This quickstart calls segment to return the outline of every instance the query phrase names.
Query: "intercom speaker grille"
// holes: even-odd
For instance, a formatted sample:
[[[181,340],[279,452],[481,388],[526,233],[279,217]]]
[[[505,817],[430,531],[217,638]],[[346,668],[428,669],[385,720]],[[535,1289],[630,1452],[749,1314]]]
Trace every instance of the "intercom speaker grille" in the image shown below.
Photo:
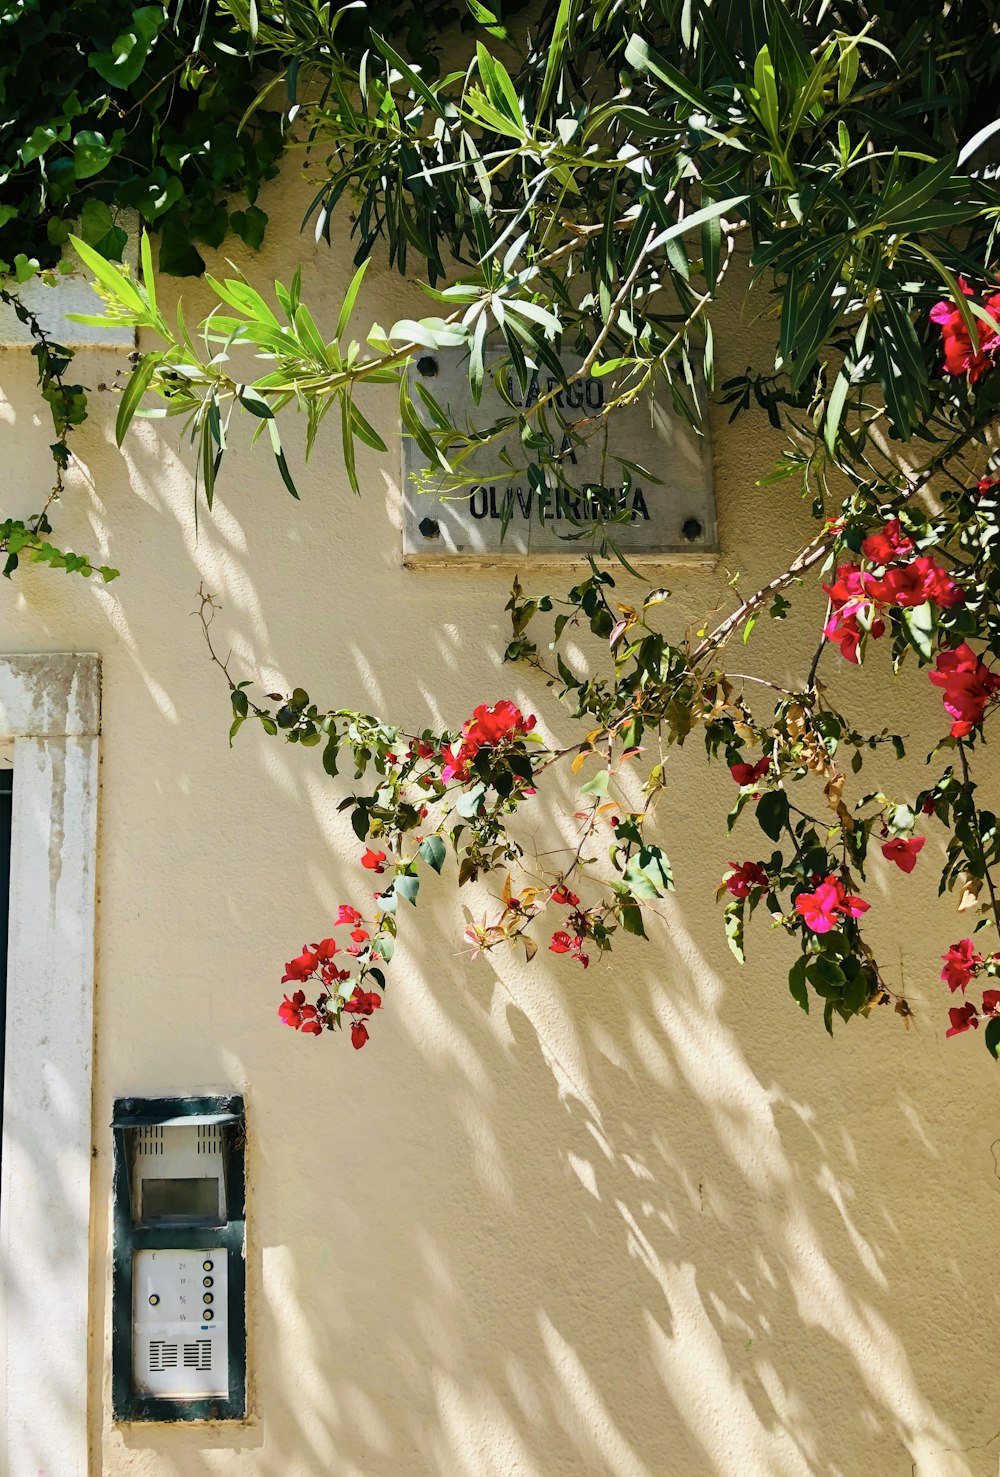
[[[212,1366],[212,1345],[211,1340],[205,1339],[190,1343],[184,1343],[183,1362],[185,1368],[206,1372],[210,1371]]]
[[[150,1342],[149,1349],[149,1373],[159,1373],[167,1369],[177,1368],[178,1362],[178,1344],[155,1340]],[[188,1363],[185,1350],[185,1364]]]
[[[162,1155],[164,1151],[163,1127],[159,1125],[151,1125],[137,1129],[135,1140],[135,1151],[136,1157],[146,1157],[156,1155]]]

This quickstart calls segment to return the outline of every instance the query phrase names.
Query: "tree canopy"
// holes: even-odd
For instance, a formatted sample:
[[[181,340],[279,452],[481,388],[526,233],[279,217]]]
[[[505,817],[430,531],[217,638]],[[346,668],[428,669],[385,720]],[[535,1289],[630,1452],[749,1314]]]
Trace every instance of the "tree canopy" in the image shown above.
[[[196,335],[159,312],[148,238],[138,281],[81,238],[73,242],[106,299],[106,321],[140,327],[143,352],[119,403],[119,441],[136,413],[183,417],[195,448],[200,487],[210,506],[234,412],[250,416],[296,496],[282,443],[301,412],[309,451],[335,409],[349,480],[362,496],[355,445],[389,450],[356,401],[361,384],[395,386],[403,434],[414,438],[435,483],[457,495],[482,480],[483,457],[496,457],[491,481],[527,480],[543,507],[562,487],[597,509],[568,534],[586,567],[568,592],[511,592],[509,661],[527,663],[583,726],[572,739],[551,747],[512,702],[485,704],[451,732],[405,732],[393,719],[313,702],[304,690],[270,697],[220,661],[233,701],[233,734],[249,719],[286,741],[320,749],[328,775],[349,757],[356,775],[346,799],[367,869],[386,879],[373,917],[343,905],[350,946],[326,938],[287,965],[283,1020],[313,1035],[350,1023],[355,1047],[365,1044],[399,923],[398,902],[417,903],[422,869],[455,865],[459,884],[495,871],[503,894],[496,915],[469,924],[472,949],[546,945],[584,966],[625,932],[644,937],[647,908],[669,888],[670,745],[696,741],[729,767],[737,792],[728,823],[756,854],[730,866],[720,885],[729,945],[742,962],[746,920],[758,909],[789,935],[791,995],[805,1009],[818,1000],[827,1027],[887,1003],[908,1017],[906,994],[868,944],[865,880],[872,850],[906,877],[920,862],[924,826],[943,825],[948,845],[940,888],[956,893],[969,936],[943,942],[943,982],[962,997],[950,1010],[950,1034],[980,1027],[994,1056],[1000,1042],[996,816],[982,804],[975,777],[987,728],[1000,702],[999,476],[992,445],[1000,393],[1000,297],[995,264],[1000,189],[994,179],[997,5],[887,6],[797,0],[562,0],[531,23],[468,0],[474,30],[454,71],[416,59],[398,32],[371,28],[364,45],[341,43],[345,13],[315,0],[225,0],[232,52],[266,77],[243,126],[280,107],[284,138],[306,146],[316,187],[308,223],[319,235],[354,234],[357,271],[329,340],[303,300],[299,275],[267,292],[243,277],[209,282],[219,306]],[[781,461],[750,469],[781,500],[806,497],[817,532],[770,581],[692,636],[672,621],[669,592],[653,582],[621,602],[615,578],[641,579],[617,546],[628,511],[574,481],[575,449],[606,438],[617,413],[659,396],[698,433],[708,398],[786,432]],[[832,706],[821,664],[868,660],[887,675],[919,668],[942,725],[923,790],[898,794],[891,766],[904,741]],[[796,654],[796,682],[735,673],[735,657],[761,619],[786,620],[805,577],[822,583],[828,609]],[[522,854],[515,817],[558,765],[579,776],[578,842],[544,874]],[[773,357],[717,384],[712,331],[717,306],[743,290],[773,319]],[[375,251],[423,282],[433,310],[421,318],[352,330],[366,265]],[[406,370],[422,355],[453,350],[467,365],[470,409],[458,416]],[[607,652],[599,668],[575,666],[563,647],[587,627]],[[617,788],[623,765],[643,770],[645,804],[631,809]],[[581,414],[573,385],[594,377],[604,386],[600,408]],[[249,346],[267,363],[252,383],[237,371]],[[617,482],[626,489],[641,470],[618,454]]]

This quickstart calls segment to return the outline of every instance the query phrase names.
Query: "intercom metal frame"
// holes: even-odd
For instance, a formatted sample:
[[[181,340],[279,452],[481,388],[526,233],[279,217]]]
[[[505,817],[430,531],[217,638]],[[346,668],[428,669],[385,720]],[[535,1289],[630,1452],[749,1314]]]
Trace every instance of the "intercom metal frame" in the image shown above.
[[[114,1236],[112,1325],[112,1400],[114,1420],[126,1422],[244,1420],[247,1410],[246,1370],[245,1179],[245,1109],[242,1095],[156,1098],[125,1098],[116,1100],[112,1125],[114,1132]],[[169,1398],[136,1391],[133,1370],[133,1254],[138,1251],[176,1248],[179,1240],[192,1249],[224,1249],[228,1275],[228,1311],[229,1397]],[[216,1225],[203,1224],[142,1226],[135,1222],[129,1130],[158,1126],[192,1126],[200,1122],[220,1125],[225,1159],[227,1219]]]

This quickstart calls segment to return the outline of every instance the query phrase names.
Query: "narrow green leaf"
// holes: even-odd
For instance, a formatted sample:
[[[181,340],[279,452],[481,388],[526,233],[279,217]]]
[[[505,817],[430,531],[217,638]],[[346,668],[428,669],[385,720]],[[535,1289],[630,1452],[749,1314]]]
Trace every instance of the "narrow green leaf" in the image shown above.
[[[335,338],[339,341],[345,332],[371,258],[369,256],[361,265],[354,274],[344,299],[335,330]]]
[[[710,96],[699,89],[636,34],[630,38],[625,50],[625,62],[640,71],[649,72],[698,110],[711,117],[717,112],[716,106]]]
[[[68,238],[76,253],[97,279],[121,304],[128,308],[143,321],[147,321],[147,308],[140,294],[122,269],[109,262],[90,246],[78,237],[72,235]]]
[[[562,67],[565,50],[570,31],[572,0],[560,0],[554,24],[539,101],[539,114],[544,113],[552,96],[553,89]]]
[[[158,353],[149,353],[141,358],[132,373],[121,397],[116,420],[116,444],[121,447],[128,428],[162,359],[162,355]]]
[[[769,49],[765,44],[757,55],[754,66],[754,87],[758,98],[760,118],[770,139],[777,146],[779,142],[779,108],[776,77]]]
[[[372,42],[385,59],[397,70],[414,93],[422,99],[437,116],[444,117],[444,111],[440,101],[422,77],[412,68],[403,59],[383,37],[372,30],[371,35]]]

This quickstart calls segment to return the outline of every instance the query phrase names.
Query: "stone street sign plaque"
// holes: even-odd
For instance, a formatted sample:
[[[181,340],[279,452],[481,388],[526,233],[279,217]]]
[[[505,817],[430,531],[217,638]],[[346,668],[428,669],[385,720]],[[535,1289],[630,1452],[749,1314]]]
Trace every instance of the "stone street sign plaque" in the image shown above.
[[[555,489],[539,492],[523,470],[528,456],[513,433],[506,444],[511,460],[521,470],[512,475],[500,456],[502,442],[476,452],[469,465],[483,480],[441,495],[443,480],[434,473],[416,483],[430,463],[411,436],[403,435],[403,562],[410,567],[578,562],[595,549],[593,530],[609,507],[627,513],[624,521],[611,524],[606,531],[631,562],[713,564],[719,551],[708,435],[698,435],[665,399],[642,398],[608,416],[606,437],[598,418],[610,390],[609,378],[580,379],[556,397],[555,407],[566,424],[588,419],[599,427],[588,443],[565,451],[563,465],[573,489],[600,488],[600,493]],[[431,420],[417,387],[422,382],[459,427],[471,424],[480,429],[512,413],[488,374],[480,406],[471,402],[464,349],[426,353],[409,370],[411,399],[425,425]],[[524,403],[531,404],[557,384],[542,374],[530,381]],[[507,386],[515,405],[522,399],[515,379]],[[645,470],[626,475],[617,457]],[[557,419],[550,414],[547,424],[559,434]],[[567,370],[574,373],[580,363],[565,360]]]

